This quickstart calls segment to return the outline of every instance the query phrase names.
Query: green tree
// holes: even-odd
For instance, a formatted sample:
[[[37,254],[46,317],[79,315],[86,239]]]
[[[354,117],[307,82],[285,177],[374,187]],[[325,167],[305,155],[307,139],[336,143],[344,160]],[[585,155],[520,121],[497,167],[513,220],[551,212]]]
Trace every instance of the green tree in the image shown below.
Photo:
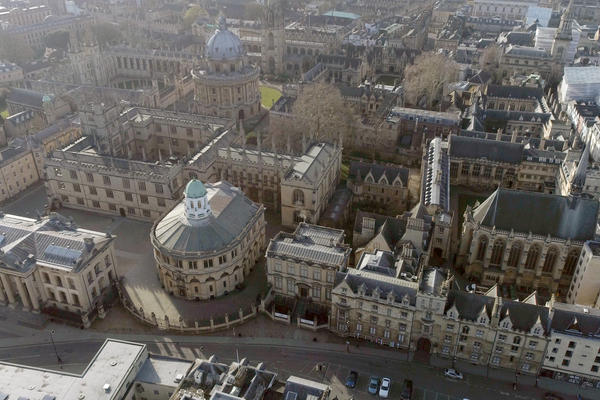
[[[48,48],[66,50],[68,46],[69,42],[69,32],[61,30],[62,31],[57,31],[49,33],[44,39],[45,46]]]

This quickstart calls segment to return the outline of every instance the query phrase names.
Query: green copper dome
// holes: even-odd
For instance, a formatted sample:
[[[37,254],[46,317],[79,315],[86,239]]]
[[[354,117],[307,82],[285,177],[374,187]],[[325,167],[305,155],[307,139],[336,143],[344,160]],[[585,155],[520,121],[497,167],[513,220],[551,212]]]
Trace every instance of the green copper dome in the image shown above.
[[[202,182],[196,179],[192,179],[186,186],[185,191],[184,189],[184,194],[186,198],[200,198],[206,196],[207,192],[205,187]]]

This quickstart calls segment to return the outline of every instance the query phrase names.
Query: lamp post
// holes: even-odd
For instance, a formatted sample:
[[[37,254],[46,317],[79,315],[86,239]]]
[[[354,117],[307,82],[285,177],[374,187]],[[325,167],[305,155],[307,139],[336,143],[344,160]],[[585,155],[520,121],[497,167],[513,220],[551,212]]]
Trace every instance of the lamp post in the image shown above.
[[[57,358],[57,362],[60,364],[62,364],[62,360],[58,354],[55,344],[54,340],[53,339],[53,335],[55,332],[54,330],[50,330],[49,334],[50,336],[50,338],[54,351]]]

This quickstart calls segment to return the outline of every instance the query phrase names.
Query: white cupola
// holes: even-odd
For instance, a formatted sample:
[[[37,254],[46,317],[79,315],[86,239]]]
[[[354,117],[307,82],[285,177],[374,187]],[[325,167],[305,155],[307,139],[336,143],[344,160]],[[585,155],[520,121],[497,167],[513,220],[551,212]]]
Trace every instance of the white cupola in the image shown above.
[[[184,191],[185,215],[189,220],[195,220],[202,219],[212,214],[209,202],[206,189],[202,182],[196,179],[192,179],[186,186]]]

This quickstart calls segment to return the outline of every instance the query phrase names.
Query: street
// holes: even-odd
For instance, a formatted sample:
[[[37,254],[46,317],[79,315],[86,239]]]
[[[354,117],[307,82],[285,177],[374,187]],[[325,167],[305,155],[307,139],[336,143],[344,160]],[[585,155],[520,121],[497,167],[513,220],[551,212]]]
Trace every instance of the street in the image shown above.
[[[186,337],[186,343],[179,343],[168,338],[157,338],[158,341],[139,340],[148,337],[136,339],[131,336],[128,340],[145,342],[152,354],[190,359],[216,354],[221,361],[230,362],[236,359],[236,350],[240,358],[246,357],[254,364],[260,361],[265,362],[267,368],[278,373],[279,377],[284,379],[291,375],[295,375],[318,381],[324,381],[330,384],[334,393],[341,399],[364,399],[373,398],[367,391],[369,376],[388,377],[392,379],[391,397],[396,399],[404,379],[408,378],[413,380],[415,387],[413,399],[431,400],[484,399],[518,399],[523,400],[540,398],[535,396],[513,391],[509,384],[488,380],[484,377],[466,375],[465,381],[455,381],[444,377],[441,370],[415,362],[400,361],[394,358],[394,352],[387,352],[387,355],[374,357],[370,354],[361,354],[359,349],[351,348],[351,353],[341,352],[337,349],[328,350],[316,349],[306,343],[293,346],[260,344],[235,343],[235,338],[227,338],[229,343],[215,343],[215,339],[209,343],[198,337]],[[56,342],[56,349],[62,363],[59,367],[50,339],[39,344],[7,347],[0,348],[0,360],[8,362],[52,369],[61,369],[66,372],[81,373],[103,342],[101,338]],[[349,389],[344,386],[345,379],[351,369],[358,372],[359,377],[356,389]],[[316,367],[319,362],[325,365],[324,371],[319,371]]]

